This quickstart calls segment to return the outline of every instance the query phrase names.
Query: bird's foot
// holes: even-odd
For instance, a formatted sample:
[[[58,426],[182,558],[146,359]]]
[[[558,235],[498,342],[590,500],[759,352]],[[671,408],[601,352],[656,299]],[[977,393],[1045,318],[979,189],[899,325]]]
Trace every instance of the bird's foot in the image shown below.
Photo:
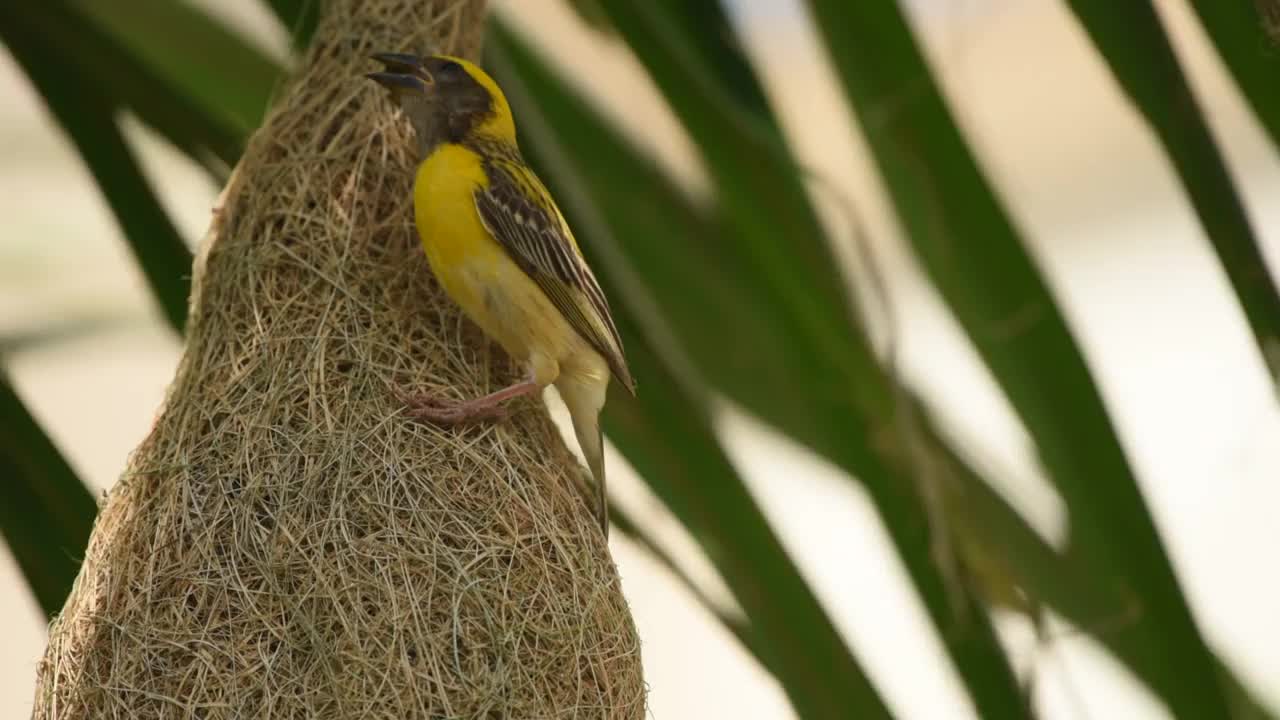
[[[398,396],[405,405],[409,415],[417,420],[431,424],[449,427],[481,422],[502,420],[507,416],[507,411],[501,404],[490,402],[485,398],[469,401],[452,401],[443,399],[431,394],[413,394],[397,391]]]

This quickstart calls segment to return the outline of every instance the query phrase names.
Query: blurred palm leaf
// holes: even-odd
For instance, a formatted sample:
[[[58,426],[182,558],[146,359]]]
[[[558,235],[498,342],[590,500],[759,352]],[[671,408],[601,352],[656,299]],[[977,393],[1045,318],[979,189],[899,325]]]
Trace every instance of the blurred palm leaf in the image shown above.
[[[1223,157],[1216,144],[1150,0],[1136,0],[1118,5],[1107,0],[1067,0],[1110,67],[1114,77],[1160,139],[1236,293],[1274,382],[1280,378],[1280,297]],[[1262,81],[1253,106],[1275,140],[1280,129],[1280,109],[1269,106],[1280,97],[1280,86],[1274,73],[1280,66],[1272,61],[1270,82]],[[1218,10],[1201,9],[1222,42],[1245,41],[1249,36],[1227,32],[1249,8],[1237,2],[1233,18],[1229,3],[1217,2]],[[1243,48],[1220,44],[1236,62],[1228,64],[1240,79],[1250,82],[1262,63],[1242,60]]]
[[[742,617],[713,600],[706,591],[685,572],[671,554],[649,533],[631,518],[630,514],[624,507],[612,506],[610,510],[611,527],[637,546],[671,575],[722,625],[729,631],[748,653],[769,672],[774,672],[770,666],[770,658],[755,640],[748,618]]]
[[[59,610],[70,590],[86,546],[97,508],[93,497],[25,407],[4,375],[0,373],[0,475],[0,532],[17,562],[41,609],[49,616]]]
[[[50,111],[74,144],[108,203],[168,323],[181,333],[187,314],[186,302],[191,261],[191,254],[155,195],[117,125],[117,117],[121,107],[119,98],[91,83],[73,82],[78,73],[64,56],[38,37],[28,33],[22,23],[13,20],[14,7],[6,6],[0,12],[0,37],[41,95]]]
[[[114,0],[110,4],[90,0],[54,0],[54,4],[66,3],[68,13],[76,15],[83,26],[93,28],[135,63],[137,68],[156,77],[163,86],[170,89],[167,97],[185,98],[203,116],[212,118],[232,132],[241,147],[248,134],[257,128],[265,112],[271,92],[281,76],[279,65],[250,43],[184,0]],[[104,74],[109,79],[118,75]]]
[[[43,349],[62,343],[86,338],[120,328],[128,324],[129,320],[126,316],[112,313],[99,313],[95,312],[52,320],[43,318],[28,326],[9,330],[0,336],[0,358],[28,351]]]
[[[1256,0],[1257,12],[1251,11],[1244,3],[1222,2],[1218,0],[1190,0],[1190,4],[1196,13],[1235,81],[1277,149],[1280,149],[1280,83],[1275,81],[1280,74],[1280,45],[1268,48],[1268,32],[1280,39],[1280,0]]]
[[[295,46],[304,47],[311,37],[319,18],[319,0],[265,0],[268,6],[289,32]]]
[[[1153,687],[1180,716],[1225,717],[1228,711],[1213,669],[1213,659],[1196,627],[1095,384],[1062,315],[1012,223],[966,145],[937,88],[897,3],[846,3],[839,0],[810,0],[809,4],[900,219],[923,266],[1014,407],[1035,442],[1039,457],[1069,507],[1073,546],[1086,557],[1102,583],[1123,583],[1142,607],[1129,631],[1142,634]]]
[[[720,447],[705,411],[694,398],[698,395],[650,349],[625,311],[617,315],[632,370],[646,379],[644,391],[635,398],[619,393],[608,405],[603,422],[608,435],[668,508],[681,520],[704,550],[752,622],[751,641],[783,687],[800,716],[807,718],[889,717],[889,712],[782,546]]]
[[[81,0],[53,0],[33,3],[6,3],[0,15],[9,37],[22,36],[48,54],[58,56],[64,73],[57,78],[64,85],[95,89],[136,114],[184,152],[207,165],[215,160],[230,167],[242,152],[244,136],[257,124],[265,105],[254,110],[243,102],[248,92],[266,98],[259,83],[272,83],[276,75],[264,73],[260,62],[233,59],[232,69],[256,72],[243,77],[225,75],[213,69],[189,76],[192,64],[216,65],[205,57],[258,57],[258,53],[212,22],[194,20],[185,3],[162,0],[127,0],[121,3],[98,3]],[[190,55],[171,66],[169,61],[185,54],[185,50],[202,49],[207,55]],[[156,46],[142,56],[136,51],[151,38]],[[226,106],[219,106],[219,94],[228,85]],[[129,7],[129,13],[119,12],[121,4]]]
[[[599,0],[565,0],[583,23],[600,32],[613,33],[614,29],[607,15],[600,6]]]

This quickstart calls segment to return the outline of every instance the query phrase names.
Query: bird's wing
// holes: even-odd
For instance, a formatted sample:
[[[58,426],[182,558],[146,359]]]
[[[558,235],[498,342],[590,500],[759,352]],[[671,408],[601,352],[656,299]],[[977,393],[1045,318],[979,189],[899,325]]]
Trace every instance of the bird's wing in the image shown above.
[[[544,185],[519,158],[491,157],[484,160],[489,186],[477,189],[475,199],[479,216],[486,229],[507,251],[521,269],[531,277],[575,331],[605,358],[616,378],[634,395],[634,383],[623,356],[622,344],[601,288],[583,259],[571,231]]]

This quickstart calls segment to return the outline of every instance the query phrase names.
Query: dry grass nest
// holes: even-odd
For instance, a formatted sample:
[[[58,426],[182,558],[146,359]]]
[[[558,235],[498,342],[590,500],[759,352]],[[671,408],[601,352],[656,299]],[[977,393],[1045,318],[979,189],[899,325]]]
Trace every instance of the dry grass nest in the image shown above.
[[[375,86],[363,79],[370,51],[438,49],[475,56],[481,34],[483,4],[472,0],[332,0],[296,78],[285,89],[233,176],[197,267],[190,338],[164,408],[101,511],[81,572],[39,668],[36,718],[639,718],[645,713],[638,640],[611,560],[592,514],[573,486],[580,469],[538,401],[519,404],[506,422],[451,431],[417,424],[404,415],[394,390],[409,387],[464,399],[509,382],[516,372],[438,290],[415,240],[410,196],[414,158],[409,128]]]

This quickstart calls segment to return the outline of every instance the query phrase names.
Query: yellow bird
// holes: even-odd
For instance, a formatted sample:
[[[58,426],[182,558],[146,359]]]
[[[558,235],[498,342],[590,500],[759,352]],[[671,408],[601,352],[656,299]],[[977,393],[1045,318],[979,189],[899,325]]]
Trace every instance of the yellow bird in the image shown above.
[[[413,188],[416,223],[431,269],[447,293],[480,328],[528,371],[524,380],[480,398],[452,403],[421,394],[407,399],[414,414],[425,421],[449,425],[503,416],[503,402],[555,385],[570,413],[576,435],[595,482],[596,512],[607,537],[608,525],[602,441],[598,419],[612,374],[632,395],[636,391],[605,296],[583,258],[568,225],[545,186],[523,160],[517,144],[513,116],[505,96],[493,79],[475,64],[459,58],[385,53],[374,56],[386,69],[367,76],[386,87],[414,127],[422,159]]]

